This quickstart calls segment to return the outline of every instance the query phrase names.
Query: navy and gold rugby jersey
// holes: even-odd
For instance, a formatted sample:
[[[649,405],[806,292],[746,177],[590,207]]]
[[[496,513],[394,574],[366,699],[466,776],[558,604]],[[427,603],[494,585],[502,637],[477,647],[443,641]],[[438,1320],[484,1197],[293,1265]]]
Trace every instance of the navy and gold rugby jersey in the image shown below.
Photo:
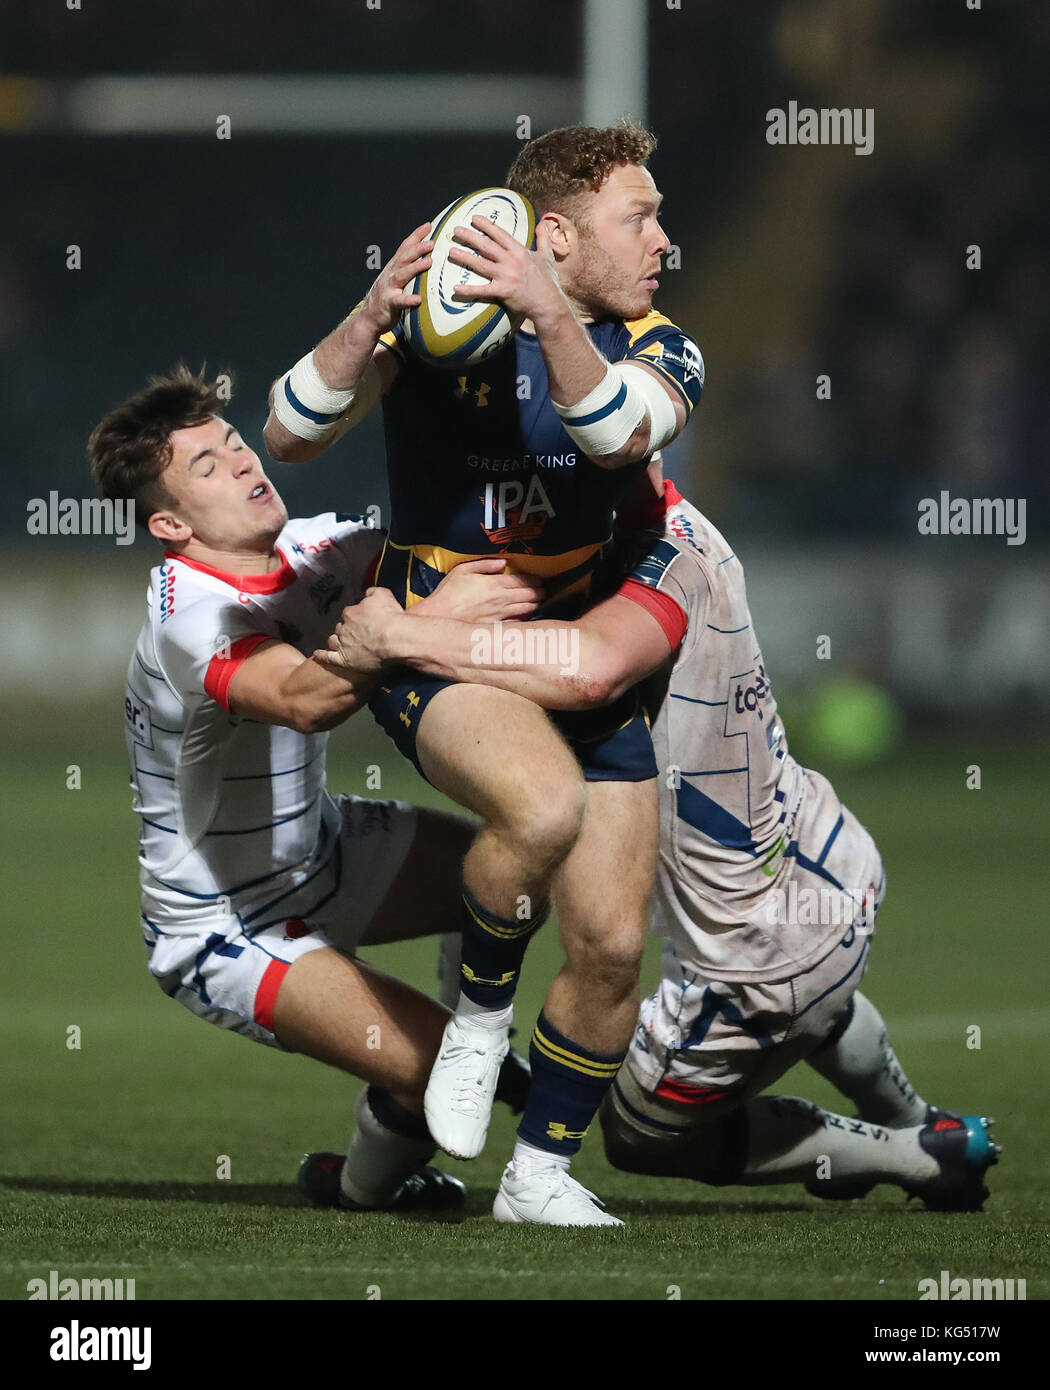
[[[382,400],[391,503],[389,538],[376,583],[391,589],[406,608],[425,597],[457,563],[494,554],[506,555],[510,567],[543,577],[549,602],[583,595],[611,532],[614,508],[639,479],[645,461],[604,470],[580,452],[551,404],[545,363],[536,336],[520,331],[507,347],[479,366],[456,370],[427,367],[403,341],[400,326],[381,340],[397,354],[400,366],[396,380]],[[606,320],[586,325],[595,347],[610,361],[636,360],[656,369],[680,397],[688,412],[699,402],[705,374],[697,345],[664,316],[654,311],[636,321]]]

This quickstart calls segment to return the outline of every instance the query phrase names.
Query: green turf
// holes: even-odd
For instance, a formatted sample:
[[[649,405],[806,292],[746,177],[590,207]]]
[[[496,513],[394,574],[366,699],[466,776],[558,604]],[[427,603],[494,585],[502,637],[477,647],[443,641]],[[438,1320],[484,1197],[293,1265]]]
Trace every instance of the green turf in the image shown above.
[[[920,1091],[940,1103],[994,1114],[1006,1154],[989,1178],[993,1196],[982,1216],[934,1216],[885,1187],[858,1204],[822,1204],[791,1187],[717,1189],[630,1177],[608,1168],[595,1132],[574,1171],[630,1223],[622,1231],[556,1231],[497,1226],[488,1215],[495,1184],[512,1141],[513,1121],[498,1109],[485,1156],[472,1164],[447,1163],[472,1189],[467,1217],[457,1224],[334,1215],[307,1208],[292,1184],[299,1155],[307,1148],[344,1146],[357,1083],[304,1058],[284,1056],[211,1028],[163,998],[147,975],[137,924],[135,839],[118,728],[49,717],[47,740],[28,736],[4,757],[2,831],[11,867],[2,1029],[4,1125],[0,1135],[0,1297],[25,1298],[27,1280],[38,1276],[135,1278],[137,1298],[363,1298],[378,1284],[382,1298],[665,1299],[675,1285],[683,1298],[916,1298],[918,1280],[948,1268],[954,1275],[1027,1278],[1029,1299],[1046,1295],[1048,1205],[1040,1182],[1047,1150],[1047,1010],[1041,964],[1046,959],[1041,777],[1028,745],[916,741],[878,768],[834,773],[841,794],[877,836],[888,868],[889,890],[865,987],[890,1021],[899,1052]],[[331,782],[335,789],[364,792],[367,765],[383,767],[382,794],[434,799],[361,719],[334,737]],[[560,957],[550,928],[531,948],[518,1014],[532,1018]],[[425,988],[433,981],[433,946],[414,944],[369,953],[371,958]],[[833,1105],[832,1090],[805,1070],[778,1088]],[[981,765],[982,790],[966,790],[966,768]],[[980,1051],[965,1045],[971,1023],[982,1028]],[[81,768],[81,790],[64,786],[72,763]],[[82,1030],[79,1051],[65,1046],[72,1025]],[[230,1179],[216,1179],[217,1161],[229,1157]]]

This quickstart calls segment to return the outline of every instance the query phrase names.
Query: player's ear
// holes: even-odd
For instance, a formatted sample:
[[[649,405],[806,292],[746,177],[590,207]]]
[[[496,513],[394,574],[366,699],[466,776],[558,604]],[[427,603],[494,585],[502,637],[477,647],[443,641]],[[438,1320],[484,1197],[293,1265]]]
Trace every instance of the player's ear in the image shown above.
[[[556,259],[564,259],[572,250],[578,237],[576,230],[571,221],[560,213],[550,212],[544,214],[537,224],[537,232],[541,227],[546,234]]]
[[[192,528],[176,516],[174,512],[161,510],[151,514],[148,523],[148,530],[154,538],[166,545],[188,542],[192,535]]]

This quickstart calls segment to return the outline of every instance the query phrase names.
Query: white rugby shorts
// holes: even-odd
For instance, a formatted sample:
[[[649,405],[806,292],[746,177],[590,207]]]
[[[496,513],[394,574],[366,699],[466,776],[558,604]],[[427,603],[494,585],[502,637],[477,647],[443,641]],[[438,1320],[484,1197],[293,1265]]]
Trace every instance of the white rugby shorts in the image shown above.
[[[652,1106],[651,1120],[669,1106],[701,1123],[722,1115],[764,1091],[824,1042],[846,1009],[867,968],[872,935],[850,926],[827,954],[809,970],[781,981],[760,983],[730,982],[708,978],[695,962],[679,958],[671,941],[665,942],[660,985],[641,1005],[638,1026],[624,1066]]]
[[[401,869],[416,833],[417,808],[410,803],[338,796],[341,824],[339,839],[324,866],[306,886],[275,906],[266,923],[246,927],[238,915],[216,916],[203,911],[198,921],[174,924],[142,917],[150,970],[164,992],[207,1021],[284,1051],[273,1031],[273,1012],[280,986],[291,964],[306,952],[329,945],[352,955]]]

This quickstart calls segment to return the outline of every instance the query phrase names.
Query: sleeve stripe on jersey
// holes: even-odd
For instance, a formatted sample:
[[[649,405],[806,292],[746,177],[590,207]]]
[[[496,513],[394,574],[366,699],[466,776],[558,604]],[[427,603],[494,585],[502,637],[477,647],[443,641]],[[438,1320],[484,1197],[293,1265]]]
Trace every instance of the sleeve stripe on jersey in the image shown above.
[[[291,389],[290,380],[285,379],[284,392],[289,403],[299,414],[313,422],[322,425],[332,423],[340,419],[343,412],[327,413],[319,413],[308,408],[299,400]]]
[[[216,654],[210,661],[204,680],[204,688],[207,695],[229,712],[228,689],[233,677],[245,659],[249,656],[262,644],[273,639],[264,634],[250,634],[235,641],[230,647],[228,657]]]
[[[669,641],[673,653],[677,651],[684,637],[688,623],[687,616],[678,603],[669,595],[653,588],[633,578],[629,578],[622,584],[617,593],[642,607],[659,623]]]

